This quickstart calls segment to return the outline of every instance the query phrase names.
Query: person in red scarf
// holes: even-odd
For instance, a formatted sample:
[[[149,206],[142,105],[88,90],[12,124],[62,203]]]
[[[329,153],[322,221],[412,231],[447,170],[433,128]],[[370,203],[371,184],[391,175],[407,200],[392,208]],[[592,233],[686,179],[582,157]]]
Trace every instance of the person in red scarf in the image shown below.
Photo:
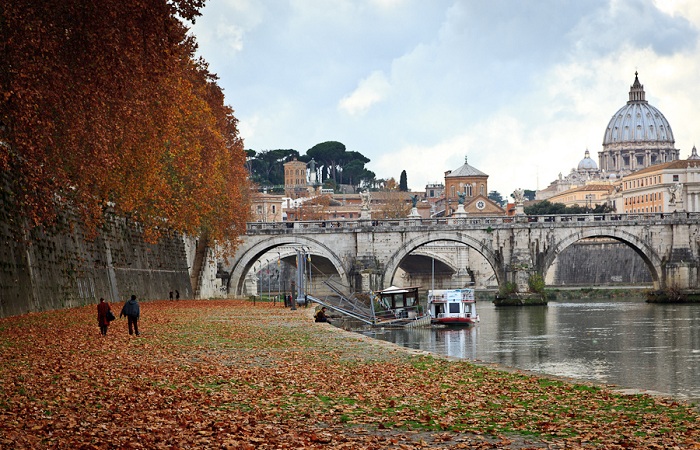
[[[97,305],[98,319],[98,324],[102,335],[106,335],[110,321],[109,321],[107,316],[109,311],[111,311],[109,304],[105,302],[104,298],[100,298],[99,304]]]

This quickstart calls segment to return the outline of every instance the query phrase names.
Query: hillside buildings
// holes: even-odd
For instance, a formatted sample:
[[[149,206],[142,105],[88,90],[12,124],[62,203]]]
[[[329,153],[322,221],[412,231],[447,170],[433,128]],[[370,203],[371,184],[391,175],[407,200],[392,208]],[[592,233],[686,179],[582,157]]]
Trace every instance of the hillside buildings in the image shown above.
[[[488,198],[488,175],[469,165],[465,156],[465,163],[457,168],[445,172],[444,184],[432,183],[427,185],[424,192],[381,191],[366,193],[335,193],[331,190],[322,189],[316,173],[314,160],[307,163],[294,159],[284,164],[285,184],[285,196],[273,195],[266,192],[253,194],[251,201],[253,220],[265,222],[276,221],[332,220],[360,220],[363,207],[363,195],[367,200],[368,214],[365,218],[374,220],[413,217],[425,218],[451,216],[462,206],[463,213],[470,215],[505,215],[505,210]]]

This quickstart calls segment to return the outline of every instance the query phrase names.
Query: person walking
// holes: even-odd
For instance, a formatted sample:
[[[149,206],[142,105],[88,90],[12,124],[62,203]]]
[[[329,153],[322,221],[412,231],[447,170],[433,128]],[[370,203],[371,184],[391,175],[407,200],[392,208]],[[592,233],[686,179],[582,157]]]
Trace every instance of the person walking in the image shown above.
[[[175,290],[176,300],[179,300],[180,298],[180,294],[178,290]]]
[[[126,316],[128,320],[128,327],[129,335],[131,335],[135,332],[136,337],[140,335],[138,327],[138,321],[140,317],[140,307],[135,295],[132,295],[130,300],[125,303],[122,309],[119,317]]]
[[[104,298],[100,298],[99,302],[97,306],[97,317],[98,323],[100,330],[101,335],[106,335],[110,321],[108,318],[108,315],[111,311],[110,305],[106,302],[105,302]]]

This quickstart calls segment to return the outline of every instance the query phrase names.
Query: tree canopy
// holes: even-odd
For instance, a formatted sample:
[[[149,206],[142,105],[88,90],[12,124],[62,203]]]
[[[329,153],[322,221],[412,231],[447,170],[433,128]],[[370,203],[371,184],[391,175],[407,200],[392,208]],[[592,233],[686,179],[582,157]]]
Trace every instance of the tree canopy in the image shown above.
[[[503,198],[501,194],[497,191],[493,190],[495,191],[490,191],[488,194],[488,198],[494,202],[495,203],[502,207],[506,206],[507,200]]]
[[[277,187],[275,186],[283,187],[285,182],[284,177],[284,163],[290,161],[295,157],[301,160],[298,150],[288,149],[278,149],[274,150],[265,150],[257,152],[253,150],[246,151],[253,154],[249,162],[251,177],[254,182],[262,186]]]
[[[233,239],[244,230],[248,212],[245,154],[232,109],[224,104],[224,95],[204,61],[195,57],[196,45],[183,20],[195,21],[203,0],[107,0],[95,3],[70,0],[16,0],[0,5],[0,57],[5,68],[0,73],[0,170],[12,174],[10,190],[31,226],[50,225],[62,209],[71,208],[94,231],[104,219],[104,211],[112,206],[117,214],[130,216],[141,224],[148,237],[156,238],[164,228],[192,234],[205,233],[213,239]]]
[[[573,206],[567,206],[561,203],[553,203],[545,200],[523,208],[526,215],[532,215],[561,214],[576,214],[595,213],[600,214],[614,211],[613,208],[606,204],[596,205],[593,209],[575,205]]]
[[[347,184],[360,185],[363,183],[368,183],[374,178],[375,174],[363,166],[371,160],[357,151],[347,151],[345,145],[336,141],[329,141],[320,143],[307,150],[306,157],[310,159],[313,158],[319,165],[321,169],[321,182],[325,182],[330,177],[336,184]]]

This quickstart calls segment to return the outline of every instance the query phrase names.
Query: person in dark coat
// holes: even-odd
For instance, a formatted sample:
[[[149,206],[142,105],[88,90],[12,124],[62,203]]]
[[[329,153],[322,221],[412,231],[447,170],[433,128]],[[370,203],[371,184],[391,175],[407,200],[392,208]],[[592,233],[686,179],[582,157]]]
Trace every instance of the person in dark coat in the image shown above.
[[[132,295],[130,300],[125,303],[120,313],[120,317],[126,316],[128,320],[128,327],[129,335],[131,335],[135,332],[136,337],[140,335],[138,328],[138,321],[140,317],[140,307],[135,295]]]
[[[325,322],[330,323],[330,321],[327,315],[326,314],[326,307],[322,307],[315,315],[315,322]]]
[[[97,306],[97,311],[98,315],[97,317],[98,323],[100,330],[101,335],[106,335],[108,328],[110,322],[107,317],[107,313],[111,310],[110,305],[106,302],[105,302],[104,298],[100,298],[100,300]]]

